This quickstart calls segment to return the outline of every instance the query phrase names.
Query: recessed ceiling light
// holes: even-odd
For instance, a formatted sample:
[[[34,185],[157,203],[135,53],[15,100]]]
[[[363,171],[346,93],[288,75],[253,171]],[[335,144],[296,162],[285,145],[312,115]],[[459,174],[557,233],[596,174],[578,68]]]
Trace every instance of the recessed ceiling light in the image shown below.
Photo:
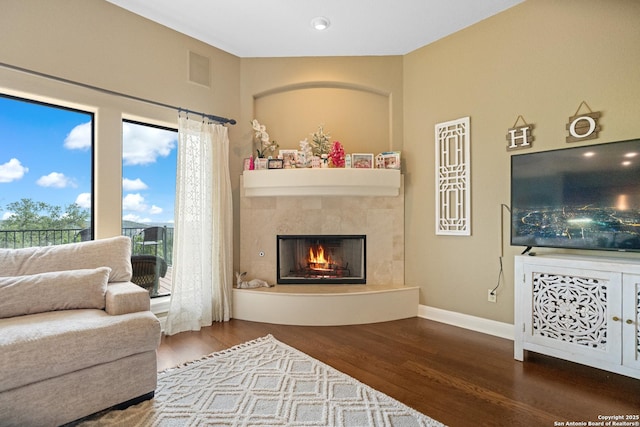
[[[320,31],[327,29],[330,25],[330,21],[327,18],[323,17],[315,17],[311,22],[312,27],[317,30]]]

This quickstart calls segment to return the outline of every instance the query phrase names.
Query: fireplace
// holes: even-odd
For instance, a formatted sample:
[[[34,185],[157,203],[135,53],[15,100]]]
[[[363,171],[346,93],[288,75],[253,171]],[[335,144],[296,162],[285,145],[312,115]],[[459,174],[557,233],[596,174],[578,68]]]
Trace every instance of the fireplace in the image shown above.
[[[366,235],[277,235],[277,284],[366,284]]]

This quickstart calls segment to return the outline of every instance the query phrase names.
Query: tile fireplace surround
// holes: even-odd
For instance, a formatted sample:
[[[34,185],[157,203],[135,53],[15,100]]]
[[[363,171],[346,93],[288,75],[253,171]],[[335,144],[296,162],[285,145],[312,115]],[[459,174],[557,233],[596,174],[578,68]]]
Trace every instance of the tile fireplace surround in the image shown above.
[[[246,197],[243,177],[241,175],[240,188],[240,269],[247,272],[248,278],[260,278],[276,284],[276,266],[277,262],[276,243],[276,235],[285,235],[323,234],[327,235],[350,234],[363,234],[367,236],[367,254],[366,269],[367,285],[387,285],[404,286],[404,189],[402,177],[400,177],[399,194],[395,196],[355,195],[344,196],[320,195],[285,195],[261,197]],[[295,179],[296,170],[288,171],[268,171],[269,175],[287,172]],[[279,287],[292,286],[284,284]]]

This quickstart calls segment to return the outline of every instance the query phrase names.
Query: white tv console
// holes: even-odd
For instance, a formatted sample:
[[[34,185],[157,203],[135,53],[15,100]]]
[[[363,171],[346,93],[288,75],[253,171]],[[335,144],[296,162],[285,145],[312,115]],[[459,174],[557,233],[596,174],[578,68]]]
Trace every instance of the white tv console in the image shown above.
[[[534,256],[524,255],[515,257],[515,335],[514,358],[523,362],[525,349],[640,379],[640,260],[550,254]]]

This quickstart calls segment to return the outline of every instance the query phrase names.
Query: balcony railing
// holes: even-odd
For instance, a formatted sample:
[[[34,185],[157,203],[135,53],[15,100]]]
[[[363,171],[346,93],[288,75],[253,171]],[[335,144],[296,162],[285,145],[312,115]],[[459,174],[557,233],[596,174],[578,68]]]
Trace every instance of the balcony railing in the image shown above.
[[[47,246],[78,242],[82,241],[81,234],[82,229],[46,229],[44,230],[0,230],[0,248],[9,248],[14,249],[38,246]],[[145,228],[122,228],[122,234],[132,239],[132,249],[135,254],[144,252],[154,254],[157,249],[157,255],[165,259],[168,265],[172,266],[172,252],[174,229],[166,227],[166,246],[164,242],[155,248],[145,248],[144,246],[136,244],[141,241],[140,232]],[[151,250],[155,252],[148,252]]]

